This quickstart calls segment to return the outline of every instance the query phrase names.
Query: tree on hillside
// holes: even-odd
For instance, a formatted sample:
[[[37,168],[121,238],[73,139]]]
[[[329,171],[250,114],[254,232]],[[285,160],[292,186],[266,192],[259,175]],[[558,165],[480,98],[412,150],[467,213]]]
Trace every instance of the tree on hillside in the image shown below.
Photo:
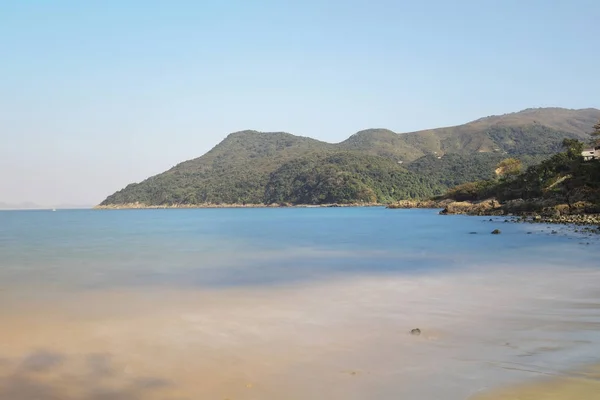
[[[571,139],[565,138],[562,143],[562,147],[566,150],[566,154],[569,159],[576,160],[580,161],[580,160],[584,145],[583,143],[576,139]]]
[[[515,158],[508,158],[503,160],[497,165],[496,169],[496,173],[499,177],[503,178],[507,178],[516,176],[521,173],[522,165],[521,161]]]
[[[577,190],[584,186],[586,182],[586,174],[582,172],[583,162],[582,152],[584,144],[578,140],[574,139],[564,139],[562,144],[567,152],[558,154],[553,158],[557,163],[553,166],[555,171],[559,173],[559,179],[564,179],[559,187],[569,208],[572,208],[573,197],[576,196]]]
[[[592,140],[593,138],[592,145],[597,146],[599,146],[600,144],[600,121],[592,128],[595,129],[591,132]]]

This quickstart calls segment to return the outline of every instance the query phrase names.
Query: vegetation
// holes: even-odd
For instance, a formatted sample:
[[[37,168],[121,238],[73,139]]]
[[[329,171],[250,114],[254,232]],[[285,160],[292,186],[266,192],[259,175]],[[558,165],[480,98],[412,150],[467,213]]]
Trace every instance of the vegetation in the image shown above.
[[[508,158],[501,161],[498,165],[496,169],[496,174],[501,177],[506,178],[517,176],[521,173],[522,166],[522,162],[515,158]]]
[[[407,165],[407,169],[417,174],[428,176],[438,182],[440,186],[447,188],[451,188],[464,183],[492,179],[496,176],[495,170],[497,169],[499,163],[505,155],[494,153],[478,153],[466,155],[449,153],[443,156],[429,155],[422,157]],[[518,161],[524,166],[535,165],[552,154],[538,154],[534,155],[520,155]]]
[[[422,198],[431,197],[442,189],[437,182],[425,176],[420,176],[404,169],[392,161],[382,157],[344,152],[321,157],[317,156],[304,157],[287,163],[272,174],[265,193],[265,202],[269,204],[289,202],[296,204],[361,203],[385,203],[406,198]]]
[[[496,182],[492,180],[480,180],[482,181],[471,182],[467,182],[449,189],[444,195],[437,197],[438,200],[447,199],[451,199],[457,201],[476,201],[486,199],[493,196],[495,194],[496,186]]]
[[[583,139],[581,136],[572,132],[557,130],[538,124],[514,127],[509,126],[495,127],[491,128],[487,132],[489,136],[497,145],[501,152],[512,155],[537,154],[550,154],[555,153],[561,150],[561,143],[564,138]]]
[[[184,162],[163,173],[130,185],[108,197],[101,205],[120,205],[138,203],[150,206],[185,204],[229,204],[288,203],[303,204],[379,202],[428,197],[441,194],[448,188],[474,181],[493,182],[472,184],[453,189],[459,197],[476,197],[480,186],[494,186],[505,197],[517,196],[519,179],[532,179],[538,168],[551,168],[547,163],[544,167],[531,167],[561,149],[562,138],[581,139],[585,128],[589,133],[600,116],[600,110],[535,109],[502,116],[485,118],[460,126],[398,135],[390,130],[376,129],[363,131],[338,144],[331,144],[282,132],[270,133],[247,131],[233,133],[202,157]],[[500,161],[507,158],[512,160],[502,167],[502,178],[494,175]],[[527,180],[526,190],[538,193],[541,188]],[[518,163],[530,168],[519,174]],[[561,188],[570,183],[555,186]]]
[[[577,139],[565,139],[562,144],[563,151],[550,157],[538,164],[529,167],[523,172],[517,173],[518,161],[511,159],[504,160],[497,167],[505,172],[496,179],[483,180],[475,182],[466,183],[453,188],[440,198],[452,199],[458,201],[477,201],[494,198],[501,202],[513,200],[537,200],[543,203],[566,204],[569,210],[574,207],[576,203],[583,204],[590,210],[600,210],[600,160],[585,161],[581,154],[585,144]],[[593,131],[592,136],[599,134]]]

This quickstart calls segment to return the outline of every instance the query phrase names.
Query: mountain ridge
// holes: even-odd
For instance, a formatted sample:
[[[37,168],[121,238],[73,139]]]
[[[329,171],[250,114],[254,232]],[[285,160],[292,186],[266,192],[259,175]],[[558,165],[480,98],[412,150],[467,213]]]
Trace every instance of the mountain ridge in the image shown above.
[[[444,189],[444,182],[461,182],[465,179],[483,179],[492,173],[491,166],[501,157],[510,155],[526,158],[552,154],[559,151],[563,138],[584,139],[600,118],[600,110],[592,108],[582,109],[553,108],[525,109],[519,112],[485,117],[460,125],[403,133],[399,133],[383,128],[367,129],[359,131],[339,143],[330,143],[285,132],[262,132],[254,130],[244,130],[231,133],[203,156],[182,162],[169,170],[138,183],[132,184],[108,197],[101,205],[140,203],[151,205],[221,203],[261,203],[270,201],[267,190],[276,171],[284,171],[290,187],[285,193],[313,190],[327,191],[314,196],[296,196],[297,198],[332,199],[331,193],[343,193],[344,201],[350,201],[347,193],[361,193],[362,198],[373,198],[367,192],[376,194],[377,201],[396,200],[385,181],[373,177],[366,166],[371,165],[379,169],[379,173],[400,184],[415,185],[418,181],[427,191],[411,187],[409,191],[397,190],[396,197],[403,193],[416,193],[428,195]],[[436,169],[435,160],[447,154],[455,154],[453,164],[443,167],[455,175],[452,180]],[[309,163],[315,170],[322,166],[319,162],[326,162],[328,173],[336,175],[338,179],[325,179],[323,173],[315,175],[304,170]],[[475,158],[485,171],[481,173],[472,168],[463,168]],[[430,161],[420,164],[422,169],[410,168],[410,164],[424,157],[431,157]],[[307,187],[298,187],[298,179],[305,179]],[[328,181],[320,186],[314,179]],[[280,201],[286,202],[285,196],[277,196]],[[279,184],[286,184],[286,180],[278,179]],[[300,175],[293,175],[294,167]],[[422,172],[423,166],[430,169]],[[350,177],[347,170],[353,171]],[[425,173],[431,176],[419,176]]]

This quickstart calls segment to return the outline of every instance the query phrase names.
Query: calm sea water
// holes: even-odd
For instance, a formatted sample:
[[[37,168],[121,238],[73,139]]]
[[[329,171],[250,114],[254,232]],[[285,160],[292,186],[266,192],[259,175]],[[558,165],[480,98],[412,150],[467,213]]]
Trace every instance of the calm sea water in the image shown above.
[[[326,399],[410,398],[431,399],[463,399],[491,388],[556,374],[600,362],[600,263],[598,238],[562,227],[508,223],[501,219],[437,215],[435,210],[388,210],[381,208],[318,208],[310,209],[231,209],[102,211],[78,210],[0,212],[0,339],[0,398],[139,399],[233,398],[238,399]],[[422,328],[420,337],[407,334],[414,327]],[[489,234],[498,227],[502,235]]]
[[[6,283],[54,283],[68,287],[152,285],[194,286],[273,285],[361,274],[406,274],[442,271],[469,266],[484,266],[491,263],[520,263],[524,267],[547,264],[580,266],[598,264],[597,237],[551,234],[554,227],[504,223],[504,219],[465,217],[443,217],[431,210],[392,211],[381,208],[320,209],[229,209],[94,211],[89,210],[0,212],[0,281]],[[502,229],[502,235],[492,237],[489,233],[496,228]]]

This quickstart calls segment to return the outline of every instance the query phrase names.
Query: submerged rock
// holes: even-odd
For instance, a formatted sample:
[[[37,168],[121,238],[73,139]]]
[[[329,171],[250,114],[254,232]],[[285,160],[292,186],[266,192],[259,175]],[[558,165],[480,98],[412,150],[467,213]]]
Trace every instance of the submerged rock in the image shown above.
[[[415,335],[417,336],[421,334],[421,330],[418,328],[414,328],[416,329],[412,329],[410,332],[411,335]]]

